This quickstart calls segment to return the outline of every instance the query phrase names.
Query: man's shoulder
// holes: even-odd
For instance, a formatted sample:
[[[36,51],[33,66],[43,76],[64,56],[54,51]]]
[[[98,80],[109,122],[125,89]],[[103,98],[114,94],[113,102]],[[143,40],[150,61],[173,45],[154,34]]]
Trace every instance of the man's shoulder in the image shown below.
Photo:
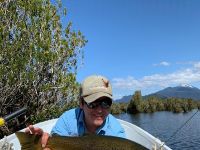
[[[112,122],[119,123],[119,122],[116,117],[115,117],[111,114],[108,115],[109,122]]]
[[[116,128],[121,129],[122,127],[120,123],[117,119],[116,117],[115,117],[111,114],[109,114],[108,117],[108,121],[107,122],[109,126],[116,129]]]
[[[81,111],[80,108],[76,108],[68,110],[61,115],[57,121],[51,133],[53,134],[64,135],[62,136],[71,135],[78,135],[77,132],[78,132],[77,129],[77,125],[78,115],[79,115]]]
[[[125,137],[125,131],[121,124],[120,123],[117,119],[117,118],[110,114],[109,113],[107,120],[108,118],[107,123],[107,132],[109,133],[106,133],[113,136],[124,137]]]
[[[59,118],[59,120],[68,121],[68,122],[71,121],[77,121],[80,116],[81,112],[81,109],[79,108],[74,108],[69,110],[68,110],[63,113]]]

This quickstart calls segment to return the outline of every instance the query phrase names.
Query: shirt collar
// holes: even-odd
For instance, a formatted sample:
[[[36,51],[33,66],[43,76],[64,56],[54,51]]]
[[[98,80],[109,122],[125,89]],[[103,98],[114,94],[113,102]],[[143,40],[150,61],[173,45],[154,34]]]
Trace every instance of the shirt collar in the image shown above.
[[[80,109],[80,111],[78,119],[78,124],[84,124],[84,113],[82,109]]]
[[[77,125],[79,136],[83,136],[86,132],[86,128],[84,120],[84,113],[82,109],[80,107],[79,110],[79,114],[77,118],[77,122],[78,120]]]

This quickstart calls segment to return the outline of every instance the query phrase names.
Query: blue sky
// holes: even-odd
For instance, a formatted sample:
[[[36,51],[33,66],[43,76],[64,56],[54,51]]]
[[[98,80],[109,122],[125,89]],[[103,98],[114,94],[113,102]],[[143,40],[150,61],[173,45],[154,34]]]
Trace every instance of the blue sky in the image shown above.
[[[84,35],[88,41],[87,45],[84,48],[84,57],[83,64],[80,64],[78,68],[77,80],[80,82],[89,75],[96,74],[103,75],[110,79],[113,86],[113,94],[115,99],[119,98],[123,96],[133,94],[135,90],[141,90],[142,96],[162,89],[169,86],[176,86],[182,84],[189,84],[194,86],[200,88],[200,4],[200,0],[67,0],[63,0],[63,4],[67,9],[67,17],[62,21],[64,26],[69,20],[72,21],[74,30],[80,30]]]

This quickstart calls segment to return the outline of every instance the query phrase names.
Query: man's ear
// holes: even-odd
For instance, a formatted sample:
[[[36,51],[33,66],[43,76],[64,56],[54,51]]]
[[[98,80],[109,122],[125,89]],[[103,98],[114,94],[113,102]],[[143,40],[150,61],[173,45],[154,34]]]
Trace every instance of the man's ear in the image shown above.
[[[79,103],[79,106],[82,110],[83,108],[83,104],[81,103]]]
[[[82,101],[84,101],[82,97],[81,100],[79,102],[79,106],[82,110],[83,108],[84,102]]]

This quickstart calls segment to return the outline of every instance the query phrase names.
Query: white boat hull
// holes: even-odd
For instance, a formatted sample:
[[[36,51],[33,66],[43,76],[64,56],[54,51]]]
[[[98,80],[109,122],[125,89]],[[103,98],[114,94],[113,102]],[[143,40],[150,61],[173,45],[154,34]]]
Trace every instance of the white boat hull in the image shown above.
[[[128,122],[118,119],[118,120],[121,124],[125,130],[126,133],[126,137],[131,140],[136,142],[151,150],[172,150],[162,142],[157,138],[156,138],[150,134],[139,127]],[[55,124],[57,120],[58,119],[53,119],[51,120],[45,121],[34,125],[35,127],[39,127],[43,129],[46,132],[50,133],[50,132],[52,128]],[[12,143],[13,143],[13,146],[14,150],[20,150],[21,148],[20,144],[18,140],[18,139],[15,134],[12,134],[6,137],[7,142]],[[0,145],[2,144],[5,139],[1,139],[0,141]],[[24,130],[25,129],[21,130],[24,131]]]

